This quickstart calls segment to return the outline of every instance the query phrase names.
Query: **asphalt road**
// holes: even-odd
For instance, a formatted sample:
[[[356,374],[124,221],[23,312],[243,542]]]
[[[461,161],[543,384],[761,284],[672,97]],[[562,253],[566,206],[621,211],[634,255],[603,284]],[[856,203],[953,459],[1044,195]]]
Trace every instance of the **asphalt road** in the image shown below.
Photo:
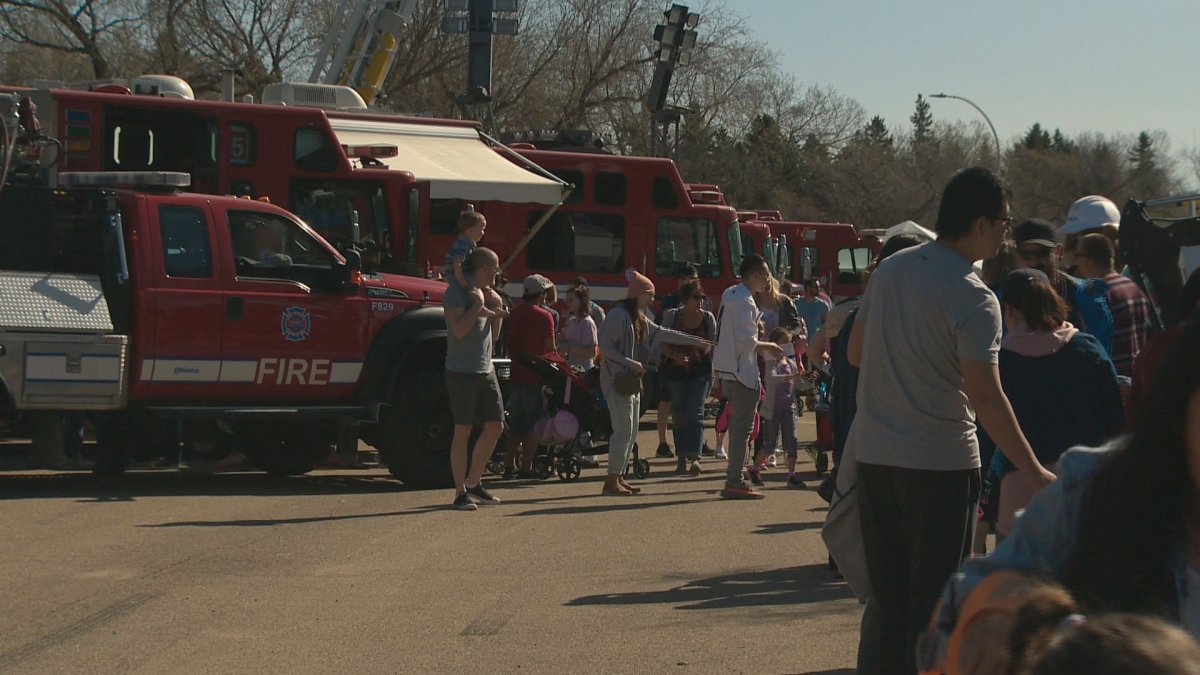
[[[717,499],[724,463],[709,459],[700,478],[670,477],[673,459],[651,459],[652,472],[637,497],[600,497],[602,469],[590,469],[576,482],[494,481],[489,486],[505,503],[473,512],[449,511],[450,492],[407,491],[380,469],[319,471],[302,478],[277,479],[254,473],[210,475],[162,470],[131,472],[117,484],[78,473],[0,472],[0,672],[55,673],[291,673],[594,672],[685,673],[852,673],[861,611],[847,587],[827,572],[819,530],[826,506],[813,490],[812,464],[803,458],[809,489],[788,488],[782,467],[768,473],[767,500],[729,503]],[[812,413],[801,419],[800,440],[814,438]],[[654,448],[654,432],[642,431],[640,447]]]

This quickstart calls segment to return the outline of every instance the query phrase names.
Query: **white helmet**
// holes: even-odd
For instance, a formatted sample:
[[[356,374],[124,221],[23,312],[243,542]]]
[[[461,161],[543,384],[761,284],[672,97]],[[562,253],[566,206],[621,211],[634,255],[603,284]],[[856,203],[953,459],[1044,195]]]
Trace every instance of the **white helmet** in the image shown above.
[[[1075,234],[1089,230],[1098,229],[1108,225],[1119,228],[1121,215],[1120,211],[1112,201],[1102,196],[1090,195],[1075,201],[1069,209],[1064,225],[1059,229],[1062,234]]]

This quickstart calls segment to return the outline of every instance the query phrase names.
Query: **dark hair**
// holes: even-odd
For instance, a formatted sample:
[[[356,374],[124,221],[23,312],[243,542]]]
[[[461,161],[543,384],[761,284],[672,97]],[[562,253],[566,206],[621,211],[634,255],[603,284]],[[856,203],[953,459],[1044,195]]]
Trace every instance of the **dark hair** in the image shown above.
[[[1090,608],[1147,612],[1168,615],[1176,596],[1174,577],[1167,561],[1172,549],[1185,535],[1185,521],[1199,487],[1193,483],[1185,440],[1187,410],[1192,397],[1200,387],[1200,322],[1186,322],[1172,348],[1155,372],[1130,434],[1119,442],[1117,450],[1093,476],[1087,488],[1075,547],[1067,568],[1066,581],[1074,596]]]
[[[915,235],[906,233],[892,236],[884,243],[878,255],[861,274],[864,284],[868,281],[870,277],[882,262],[891,256],[903,250],[924,244],[925,240]]]
[[[877,258],[879,262],[902,250],[920,245],[925,242],[921,238],[914,234],[906,233],[901,233],[892,236],[883,244]]]
[[[643,341],[646,329],[646,320],[644,314],[638,306],[638,299],[635,297],[621,300],[617,305],[623,308],[625,312],[629,317],[633,325],[635,336],[635,341],[638,345]]]
[[[808,289],[820,284],[820,280],[815,277],[805,279],[804,284],[805,289]]]
[[[590,315],[590,289],[585,285],[572,287],[565,292],[567,297],[573,296],[579,299],[579,308],[576,313],[576,316],[584,317]]]
[[[1011,198],[1011,189],[1001,177],[984,167],[974,167],[958,171],[944,187],[939,207],[935,229],[939,237],[953,242],[967,236],[974,221],[980,217],[996,219],[1003,217],[1005,204]]]
[[[701,282],[697,279],[693,279],[684,283],[678,290],[679,299],[681,304],[687,299],[693,297],[702,299],[706,296]]]
[[[1021,286],[1020,292],[1004,292],[1002,300],[1005,306],[1011,307],[1019,313],[1027,326],[1033,330],[1049,331],[1059,328],[1066,319],[1068,311],[1066,304],[1046,278],[1033,278]]]
[[[573,287],[588,286],[588,283],[586,279],[582,277],[576,277],[570,280],[569,285]]]
[[[771,342],[778,343],[782,340],[784,342],[790,342],[794,337],[792,332],[786,328],[781,326],[773,329],[769,335],[769,339]]]
[[[1075,249],[1075,257],[1084,257],[1108,269],[1112,269],[1115,259],[1115,249],[1112,242],[1106,235],[1098,233],[1091,233],[1080,238]]]
[[[764,258],[754,253],[750,253],[743,256],[739,266],[739,277],[744,278],[753,272],[766,271],[769,273],[769,268]]]
[[[1061,587],[1049,583],[1034,589],[1017,611],[1008,644],[1009,660],[1008,673],[1015,675],[1065,675],[1079,673],[1094,675],[1114,675],[1128,673],[1172,675],[1200,672],[1200,649],[1189,635],[1180,628],[1154,617],[1121,613],[1098,614],[1087,618],[1073,617],[1079,610],[1071,596]]]
[[[680,267],[676,275],[676,279],[689,279],[699,277],[699,270],[692,263],[686,263],[681,267]]]

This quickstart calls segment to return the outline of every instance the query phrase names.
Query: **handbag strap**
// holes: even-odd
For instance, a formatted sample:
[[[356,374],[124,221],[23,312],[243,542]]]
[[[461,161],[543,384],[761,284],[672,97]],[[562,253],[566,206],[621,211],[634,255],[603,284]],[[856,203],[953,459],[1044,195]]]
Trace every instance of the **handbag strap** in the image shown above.
[[[568,376],[566,379],[566,385],[564,401],[564,406],[569,406],[570,404],[572,388],[572,379]]]

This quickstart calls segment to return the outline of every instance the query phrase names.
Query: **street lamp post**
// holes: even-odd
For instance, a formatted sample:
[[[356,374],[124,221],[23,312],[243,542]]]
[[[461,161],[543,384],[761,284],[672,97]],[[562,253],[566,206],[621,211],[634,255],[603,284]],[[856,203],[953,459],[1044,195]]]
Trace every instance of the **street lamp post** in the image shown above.
[[[959,100],[966,103],[975,109],[984,119],[987,123],[993,136],[996,147],[996,161],[998,170],[1002,172],[1002,151],[998,135],[992,122],[986,113],[976,104],[972,101],[964,97],[942,93],[930,94],[928,98],[951,99]]]
[[[699,13],[689,12],[687,5],[673,4],[662,14],[667,22],[656,26],[654,33],[656,48],[654,52],[655,68],[647,101],[652,120],[652,141],[655,147],[654,154],[658,155],[658,128],[661,123],[661,156],[674,155],[668,149],[669,132],[671,124],[675,124],[675,139],[677,148],[681,115],[685,110],[681,108],[667,105],[667,95],[673,73],[676,65],[689,65],[697,37],[695,29],[700,19]]]

